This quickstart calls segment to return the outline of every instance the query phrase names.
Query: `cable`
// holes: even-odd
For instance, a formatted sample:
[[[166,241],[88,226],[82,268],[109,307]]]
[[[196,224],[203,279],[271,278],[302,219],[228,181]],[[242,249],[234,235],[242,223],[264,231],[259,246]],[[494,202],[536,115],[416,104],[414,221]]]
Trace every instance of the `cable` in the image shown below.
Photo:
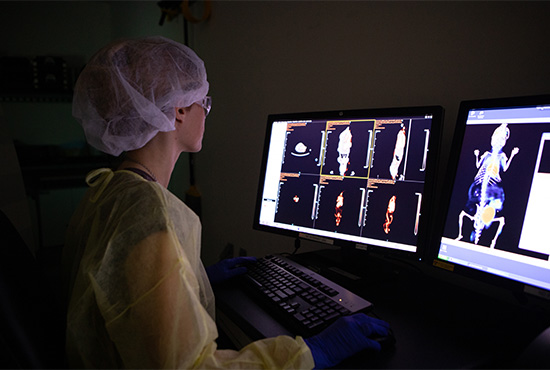
[[[301,240],[298,236],[295,240],[294,247],[295,248],[292,254],[292,255],[296,254],[296,252],[300,249],[301,245]]]

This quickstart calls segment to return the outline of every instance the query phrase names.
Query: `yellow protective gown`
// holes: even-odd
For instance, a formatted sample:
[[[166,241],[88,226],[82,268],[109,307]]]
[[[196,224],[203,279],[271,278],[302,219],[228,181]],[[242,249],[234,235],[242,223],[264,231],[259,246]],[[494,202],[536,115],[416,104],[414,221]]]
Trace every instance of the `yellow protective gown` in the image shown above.
[[[187,206],[165,188],[154,182],[147,181],[130,171],[115,171],[102,169],[92,172],[87,179],[90,188],[72,219],[68,231],[64,259],[73,263],[67,265],[70,298],[67,319],[67,354],[70,367],[113,368],[310,368],[314,366],[312,354],[301,337],[282,336],[254,342],[239,351],[216,349],[217,330],[214,319],[214,296],[200,258],[200,240],[201,228],[199,219]]]

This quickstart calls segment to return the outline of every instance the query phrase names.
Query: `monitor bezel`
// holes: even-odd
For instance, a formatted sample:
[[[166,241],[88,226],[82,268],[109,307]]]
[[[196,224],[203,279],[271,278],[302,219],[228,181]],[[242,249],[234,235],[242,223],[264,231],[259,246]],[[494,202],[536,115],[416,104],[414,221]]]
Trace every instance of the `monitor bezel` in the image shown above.
[[[375,108],[287,113],[273,114],[268,114],[257,192],[253,224],[253,229],[291,237],[297,240],[309,240],[339,247],[348,252],[353,251],[354,255],[374,253],[409,259],[423,259],[427,253],[425,248],[430,221],[428,217],[431,212],[434,199],[435,182],[440,150],[444,112],[444,107],[437,105],[385,108]],[[381,118],[388,117],[428,115],[432,115],[432,124],[428,149],[430,154],[427,159],[425,181],[419,226],[416,252],[408,251],[367,244],[360,244],[336,238],[321,236],[260,224],[260,214],[272,126],[275,121],[295,121],[310,119],[346,119],[371,117]]]
[[[434,218],[436,223],[434,227],[435,233],[430,243],[429,251],[430,255],[428,258],[437,269],[442,270],[477,281],[483,282],[499,288],[511,291],[516,297],[522,297],[526,294],[550,299],[550,290],[534,286],[526,283],[465,266],[460,264],[444,260],[439,258],[439,253],[448,211],[450,204],[456,176],[456,171],[460,158],[460,151],[462,147],[469,114],[471,110],[525,107],[550,104],[550,94],[536,95],[481,99],[465,100],[460,103],[453,135],[447,169],[445,174],[443,190],[439,204],[439,217]]]

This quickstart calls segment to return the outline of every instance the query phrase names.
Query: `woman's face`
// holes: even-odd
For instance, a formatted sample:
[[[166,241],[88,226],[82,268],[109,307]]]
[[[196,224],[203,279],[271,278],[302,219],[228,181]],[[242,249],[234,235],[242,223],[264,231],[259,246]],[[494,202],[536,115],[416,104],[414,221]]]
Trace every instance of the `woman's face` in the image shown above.
[[[194,153],[200,151],[202,147],[202,142],[205,129],[205,112],[202,106],[198,103],[194,103],[189,107],[183,108],[184,112],[181,124],[179,138],[181,146],[183,152],[190,152]]]

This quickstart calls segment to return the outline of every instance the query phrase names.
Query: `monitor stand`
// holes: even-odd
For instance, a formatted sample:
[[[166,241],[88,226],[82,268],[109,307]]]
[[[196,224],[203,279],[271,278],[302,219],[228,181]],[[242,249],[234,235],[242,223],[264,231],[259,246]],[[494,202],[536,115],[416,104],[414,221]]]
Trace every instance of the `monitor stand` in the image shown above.
[[[292,254],[289,258],[326,277],[343,286],[352,286],[356,285],[367,286],[371,284],[378,284],[391,282],[395,282],[402,269],[395,263],[379,256],[363,254],[358,258],[353,255],[349,255],[345,248],[341,249],[325,249],[299,254]]]

